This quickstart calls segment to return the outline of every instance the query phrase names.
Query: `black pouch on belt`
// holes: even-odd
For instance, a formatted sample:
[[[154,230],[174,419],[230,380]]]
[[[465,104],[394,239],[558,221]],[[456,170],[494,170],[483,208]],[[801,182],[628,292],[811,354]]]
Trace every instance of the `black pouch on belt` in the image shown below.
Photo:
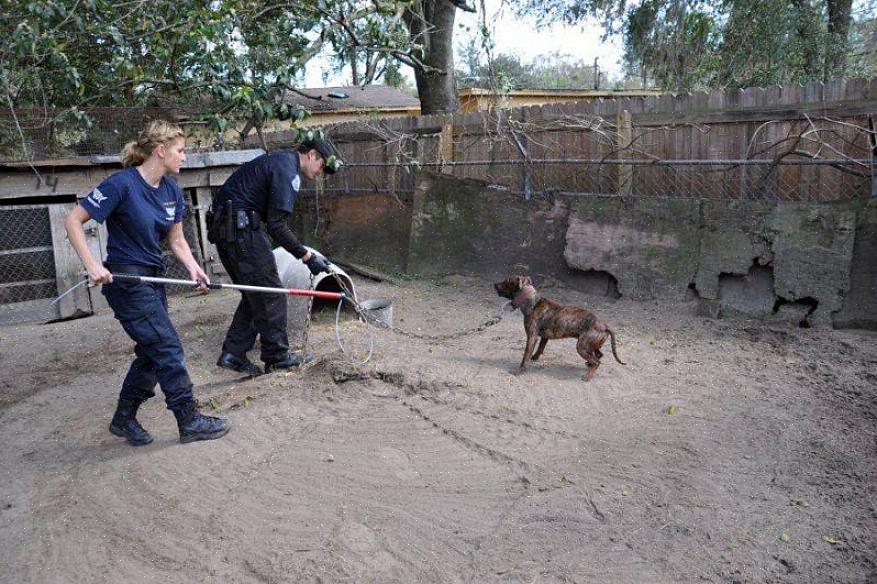
[[[225,227],[225,239],[227,243],[235,243],[235,217],[233,211],[233,204],[231,200],[227,200],[224,213]]]
[[[215,217],[211,206],[205,214],[206,225],[207,229],[207,238],[210,243],[216,243],[217,237],[216,228],[214,224]]]

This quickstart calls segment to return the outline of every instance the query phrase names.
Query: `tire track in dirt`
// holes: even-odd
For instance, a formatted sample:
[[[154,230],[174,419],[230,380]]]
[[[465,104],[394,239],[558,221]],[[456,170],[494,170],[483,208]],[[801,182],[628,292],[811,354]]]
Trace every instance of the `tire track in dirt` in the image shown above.
[[[476,543],[477,573],[482,577],[508,576],[522,570],[527,573],[524,565],[495,566],[495,557],[504,553],[493,546],[506,546],[509,535],[522,531],[545,544],[545,553],[561,550],[572,556],[576,545],[594,547],[594,539],[601,539],[616,551],[604,550],[608,557],[623,554],[625,559],[611,567],[601,562],[586,568],[593,578],[606,578],[610,574],[636,582],[658,581],[663,579],[647,565],[661,564],[659,555],[651,556],[633,548],[615,520],[601,510],[588,488],[548,468],[552,460],[535,463],[508,454],[493,446],[493,442],[527,451],[535,441],[540,441],[545,436],[569,438],[571,433],[546,428],[540,429],[526,422],[505,417],[479,409],[468,409],[469,401],[461,405],[452,401],[458,394],[452,394],[447,401],[437,396],[451,390],[447,383],[408,382],[399,374],[378,374],[379,379],[389,378],[400,391],[399,401],[426,422],[480,456],[505,465],[520,475],[527,492],[511,503],[488,534]],[[578,571],[585,567],[567,556],[566,561]],[[511,435],[501,429],[509,427],[516,431]],[[588,533],[587,543],[577,539]],[[564,563],[554,565],[563,573]],[[531,542],[524,547],[541,548]],[[411,403],[416,399],[422,400],[422,404]],[[628,570],[631,565],[637,566],[636,570]],[[556,504],[565,510],[554,509]],[[470,437],[477,432],[478,439]],[[546,514],[545,507],[552,508]]]

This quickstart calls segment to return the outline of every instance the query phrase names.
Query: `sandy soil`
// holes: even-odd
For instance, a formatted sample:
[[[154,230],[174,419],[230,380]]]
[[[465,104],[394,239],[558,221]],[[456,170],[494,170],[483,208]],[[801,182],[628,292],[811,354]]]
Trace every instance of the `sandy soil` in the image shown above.
[[[173,419],[158,397],[143,408],[140,419],[156,438],[154,444],[135,449],[107,432],[118,386],[130,360],[132,345],[110,314],[50,325],[4,327],[0,332],[0,579],[8,583],[196,582],[645,582],[877,582],[877,334],[862,332],[801,329],[743,321],[715,321],[694,317],[694,304],[611,302],[545,283],[542,294],[592,308],[619,333],[624,367],[607,358],[592,382],[582,382],[583,365],[571,340],[550,342],[543,359],[522,377],[508,374],[520,359],[524,337],[519,313],[483,331],[448,340],[422,340],[384,330],[376,334],[373,361],[359,369],[345,363],[334,342],[333,314],[318,313],[309,337],[316,364],[300,372],[274,374],[246,381],[213,365],[236,298],[232,292],[173,299],[172,310],[204,408],[228,417],[234,429],[222,440],[180,446]],[[393,285],[356,279],[360,298],[392,297],[397,328],[434,336],[472,329],[495,313],[499,300],[484,281],[453,277]]]

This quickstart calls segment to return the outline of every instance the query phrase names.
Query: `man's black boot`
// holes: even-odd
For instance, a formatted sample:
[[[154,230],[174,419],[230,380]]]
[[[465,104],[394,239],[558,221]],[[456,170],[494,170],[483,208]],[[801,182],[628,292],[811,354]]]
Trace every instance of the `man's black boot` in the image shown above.
[[[245,357],[240,357],[228,352],[223,352],[220,356],[217,362],[218,366],[247,374],[253,378],[262,374],[262,370],[260,368]]]
[[[312,361],[313,357],[311,353],[307,352],[303,352],[302,354],[296,353],[288,353],[285,357],[278,361],[265,364],[265,373],[269,373],[274,371],[291,369]]]
[[[129,443],[135,446],[145,445],[151,443],[153,439],[149,432],[144,429],[136,419],[136,413],[139,407],[142,402],[138,402],[120,399],[116,410],[109,427],[109,431],[116,436],[126,438]]]
[[[177,419],[181,443],[187,443],[202,440],[210,440],[218,438],[229,432],[230,426],[227,420],[204,415],[199,412],[193,402],[189,402],[173,410]]]

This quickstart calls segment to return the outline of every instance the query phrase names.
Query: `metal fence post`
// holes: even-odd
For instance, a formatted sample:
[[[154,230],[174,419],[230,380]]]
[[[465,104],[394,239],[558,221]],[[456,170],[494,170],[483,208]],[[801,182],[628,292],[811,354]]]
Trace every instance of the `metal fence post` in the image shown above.
[[[869,137],[869,141],[871,148],[871,180],[872,186],[871,193],[871,197],[877,197],[877,133],[875,133],[875,124],[873,115],[868,115]]]

